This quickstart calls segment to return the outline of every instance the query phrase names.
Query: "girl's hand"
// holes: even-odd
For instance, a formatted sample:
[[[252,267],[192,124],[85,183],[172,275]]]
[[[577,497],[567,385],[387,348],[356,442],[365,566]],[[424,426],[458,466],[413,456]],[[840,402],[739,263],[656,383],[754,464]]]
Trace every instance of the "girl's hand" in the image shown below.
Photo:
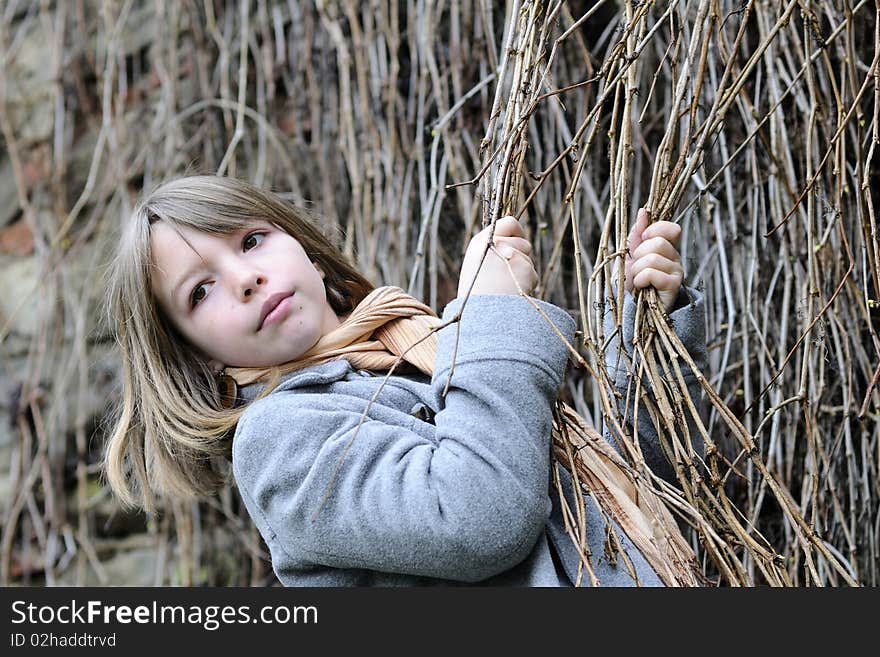
[[[468,246],[463,260],[458,289],[458,296],[463,297],[469,290],[471,281],[477,277],[470,294],[519,294],[517,283],[525,294],[529,294],[537,287],[538,279],[531,256],[532,250],[531,244],[526,238],[521,224],[512,216],[506,216],[496,222],[493,243],[481,267],[479,265],[489,236],[489,227],[483,229],[472,238]]]
[[[672,309],[684,278],[680,255],[677,249],[681,235],[681,227],[677,224],[666,221],[661,221],[648,225],[648,212],[642,207],[638,213],[637,222],[628,235],[628,254],[625,261],[625,288],[631,292],[634,288],[643,288],[653,285],[667,313]]]

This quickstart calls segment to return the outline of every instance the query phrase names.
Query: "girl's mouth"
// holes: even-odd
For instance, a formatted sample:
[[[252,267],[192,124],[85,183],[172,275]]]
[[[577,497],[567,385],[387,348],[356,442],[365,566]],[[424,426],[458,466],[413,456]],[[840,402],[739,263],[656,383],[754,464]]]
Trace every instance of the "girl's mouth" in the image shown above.
[[[292,298],[294,293],[290,292],[272,294],[264,303],[261,310],[261,317],[258,331],[282,318],[290,307]]]

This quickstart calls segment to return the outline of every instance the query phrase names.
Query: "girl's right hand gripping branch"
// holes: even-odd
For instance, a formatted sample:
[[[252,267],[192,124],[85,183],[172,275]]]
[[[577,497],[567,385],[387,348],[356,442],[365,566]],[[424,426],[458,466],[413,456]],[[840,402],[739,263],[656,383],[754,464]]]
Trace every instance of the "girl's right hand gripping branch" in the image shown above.
[[[522,226],[513,216],[506,216],[496,221],[492,245],[481,264],[490,232],[490,227],[484,228],[471,239],[463,260],[457,296],[462,297],[467,294],[472,280],[474,283],[470,294],[520,294],[520,288],[526,296],[533,292],[538,282],[538,276],[531,257],[532,247],[526,236]]]

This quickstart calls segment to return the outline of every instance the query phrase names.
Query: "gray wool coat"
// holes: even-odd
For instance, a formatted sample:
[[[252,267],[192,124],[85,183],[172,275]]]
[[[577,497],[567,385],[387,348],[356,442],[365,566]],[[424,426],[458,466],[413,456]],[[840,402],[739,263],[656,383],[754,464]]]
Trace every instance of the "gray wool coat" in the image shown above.
[[[282,583],[289,586],[399,586],[471,584],[555,587],[574,585],[579,559],[563,523],[558,496],[550,477],[552,404],[557,395],[569,356],[566,347],[525,298],[509,295],[472,295],[463,312],[453,375],[446,398],[441,395],[450,373],[456,341],[456,325],[440,330],[434,375],[394,375],[381,387],[383,376],[354,369],[347,360],[330,362],[292,373],[268,396],[250,403],[236,429],[233,444],[233,473],[245,505],[270,550],[273,569]],[[691,304],[683,289],[669,319],[701,370],[706,362],[703,295],[690,288]],[[602,586],[636,586],[624,564],[611,562],[605,553],[606,523],[590,497],[586,498],[587,527],[594,568]],[[648,463],[662,476],[671,477],[648,415],[639,423],[639,438]],[[624,534],[618,532],[641,585],[662,585],[659,578]],[[576,324],[567,312],[549,303],[537,302],[570,342]],[[616,336],[608,346],[606,360],[617,370],[615,385],[627,387],[626,363],[617,359],[620,341]],[[624,343],[631,354],[635,300],[627,292],[624,309]],[[700,400],[700,389],[690,371],[683,372],[696,402]],[[462,302],[456,298],[445,307],[443,319],[453,317]],[[250,402],[260,390],[255,384],[242,390]],[[563,470],[564,492],[573,505],[570,481]],[[615,332],[606,313],[606,337]]]

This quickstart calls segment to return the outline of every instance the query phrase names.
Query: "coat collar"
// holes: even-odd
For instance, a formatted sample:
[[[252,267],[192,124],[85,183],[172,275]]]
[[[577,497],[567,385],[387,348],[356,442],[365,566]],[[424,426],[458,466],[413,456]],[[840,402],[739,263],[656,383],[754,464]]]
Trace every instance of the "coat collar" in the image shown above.
[[[316,365],[292,372],[283,376],[275,391],[282,390],[290,390],[302,387],[332,384],[342,379],[354,369],[347,360],[337,360]],[[264,388],[263,382],[256,382],[243,387],[239,391],[240,398],[246,403],[253,401]]]

